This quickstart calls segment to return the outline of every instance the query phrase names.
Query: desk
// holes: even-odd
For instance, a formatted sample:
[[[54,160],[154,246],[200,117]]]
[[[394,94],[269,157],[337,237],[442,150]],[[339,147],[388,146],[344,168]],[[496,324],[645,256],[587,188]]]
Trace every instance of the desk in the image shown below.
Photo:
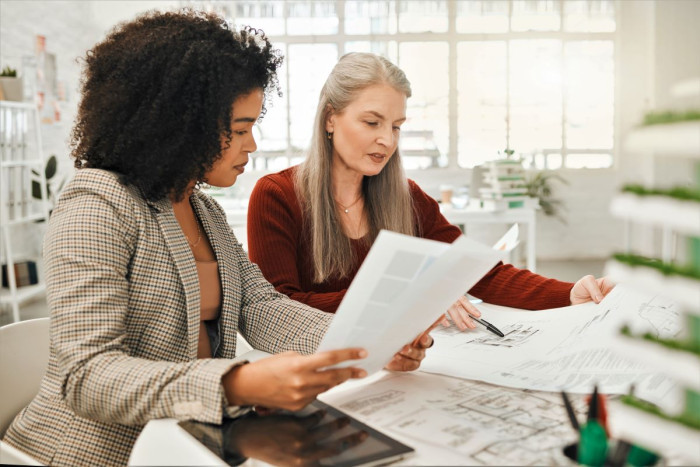
[[[515,389],[420,372],[396,373],[383,371],[365,380],[348,382],[322,395],[320,399],[338,408],[365,423],[414,448],[414,454],[399,461],[401,465],[574,465],[560,452],[563,446],[574,441],[576,436],[568,422],[559,394]],[[130,457],[129,465],[226,465],[178,425],[172,418],[149,422],[138,438]],[[574,406],[581,416],[585,403],[582,396],[572,395]],[[247,358],[253,360],[266,354],[254,350]],[[243,465],[261,465],[260,461],[250,459]]]
[[[496,223],[511,224],[517,223],[526,225],[527,229],[526,243],[527,253],[527,269],[536,273],[536,216],[537,210],[532,208],[514,208],[498,211],[487,210],[471,205],[463,209],[456,209],[450,206],[445,205],[441,205],[441,212],[450,223],[460,226],[466,234],[466,224],[492,224]]]
[[[527,234],[526,241],[527,269],[536,273],[536,209],[528,208],[515,208],[499,211],[486,210],[474,206],[470,206],[464,209],[456,209],[450,206],[441,206],[441,211],[450,223],[460,226],[465,232],[466,224],[512,224],[517,223],[526,225]],[[245,249],[247,236],[246,228],[247,222],[247,210],[240,207],[240,203],[231,201],[225,198],[217,198],[217,201],[221,204],[225,211],[229,225],[233,228],[237,237],[243,244]]]

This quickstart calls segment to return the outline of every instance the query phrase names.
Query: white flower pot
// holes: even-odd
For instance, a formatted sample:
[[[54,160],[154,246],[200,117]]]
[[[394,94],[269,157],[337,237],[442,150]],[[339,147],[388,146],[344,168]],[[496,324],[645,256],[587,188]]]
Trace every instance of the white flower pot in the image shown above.
[[[17,101],[19,102],[23,101],[23,83],[21,78],[15,77],[0,77],[0,86],[2,87],[3,99],[9,101]]]

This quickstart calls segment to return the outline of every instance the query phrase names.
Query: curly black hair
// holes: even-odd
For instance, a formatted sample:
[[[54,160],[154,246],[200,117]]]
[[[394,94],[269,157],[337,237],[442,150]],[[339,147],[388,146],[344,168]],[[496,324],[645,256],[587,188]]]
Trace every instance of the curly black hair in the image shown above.
[[[87,52],[81,85],[82,97],[71,137],[72,155],[76,168],[99,168],[118,172],[123,183],[138,186],[147,200],[155,201],[173,194],[180,200],[191,181],[203,182],[206,173],[221,155],[223,136],[226,145],[231,141],[231,114],[233,101],[257,89],[263,89],[267,100],[271,90],[280,94],[276,73],[282,62],[281,54],[271,44],[263,32],[249,27],[234,32],[220,16],[188,9],[169,13],[150,12],[117,26],[103,41]]]

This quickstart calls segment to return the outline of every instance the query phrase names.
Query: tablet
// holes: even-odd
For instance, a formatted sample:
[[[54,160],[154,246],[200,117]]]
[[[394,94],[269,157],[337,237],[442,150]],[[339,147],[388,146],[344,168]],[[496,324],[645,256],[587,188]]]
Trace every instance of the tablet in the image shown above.
[[[225,421],[221,426],[189,421],[179,422],[179,426],[192,435],[229,465],[239,465],[249,458],[256,459],[274,465],[323,465],[344,467],[386,464],[401,459],[415,450],[401,443],[332,407],[317,400],[299,412],[279,412],[263,415],[252,412],[240,418]]]

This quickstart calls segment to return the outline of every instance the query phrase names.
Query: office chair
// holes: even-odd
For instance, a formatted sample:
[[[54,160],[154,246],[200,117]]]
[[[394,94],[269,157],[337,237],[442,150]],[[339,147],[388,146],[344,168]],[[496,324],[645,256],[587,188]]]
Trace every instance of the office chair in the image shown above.
[[[37,393],[48,364],[49,354],[49,318],[36,319],[18,322],[0,327],[0,439],[2,437],[17,413],[29,403]],[[25,454],[0,441],[0,463],[7,463],[32,465],[33,459]]]

